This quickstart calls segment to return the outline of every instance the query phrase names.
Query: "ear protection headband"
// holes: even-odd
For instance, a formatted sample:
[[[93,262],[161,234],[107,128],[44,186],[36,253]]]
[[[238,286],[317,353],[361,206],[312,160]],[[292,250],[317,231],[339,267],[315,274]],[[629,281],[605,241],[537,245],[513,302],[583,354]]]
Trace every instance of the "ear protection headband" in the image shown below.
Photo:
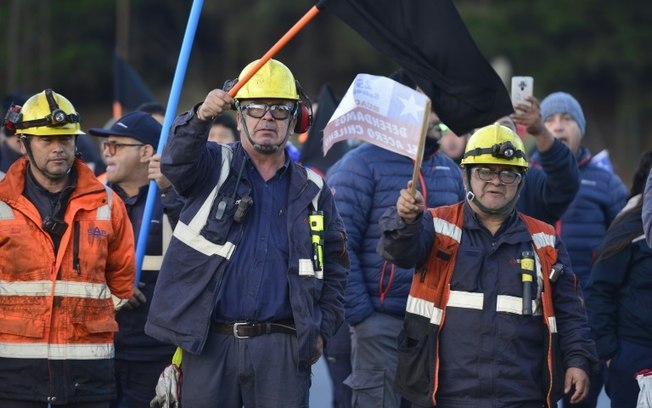
[[[295,80],[295,85],[300,99],[296,102],[295,109],[293,113],[296,119],[294,130],[294,133],[299,134],[307,132],[312,124],[313,118],[313,111],[311,101],[305,93],[298,80]],[[238,78],[226,80],[222,89],[227,92],[232,89],[238,81]]]

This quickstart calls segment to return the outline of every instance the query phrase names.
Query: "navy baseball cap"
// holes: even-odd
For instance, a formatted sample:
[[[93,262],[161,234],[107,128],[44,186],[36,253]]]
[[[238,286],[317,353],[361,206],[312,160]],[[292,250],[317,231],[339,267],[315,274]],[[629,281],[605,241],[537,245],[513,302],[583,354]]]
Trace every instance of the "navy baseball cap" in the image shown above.
[[[100,137],[119,136],[131,137],[143,143],[152,145],[155,150],[157,149],[162,126],[148,113],[140,111],[135,111],[126,114],[117,120],[109,129],[101,128],[92,128],[88,130],[89,134]]]

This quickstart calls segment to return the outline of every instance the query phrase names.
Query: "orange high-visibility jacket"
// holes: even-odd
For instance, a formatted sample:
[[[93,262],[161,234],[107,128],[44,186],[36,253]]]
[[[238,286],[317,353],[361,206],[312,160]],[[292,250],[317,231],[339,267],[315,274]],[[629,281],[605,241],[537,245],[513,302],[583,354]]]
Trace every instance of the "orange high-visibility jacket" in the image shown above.
[[[113,365],[113,337],[118,328],[115,318],[114,302],[118,304],[126,302],[132,296],[135,274],[134,237],[124,205],[116,194],[97,180],[90,169],[77,158],[74,164],[77,180],[65,211],[64,221],[68,224],[56,254],[49,234],[42,229],[42,219],[36,207],[23,194],[29,161],[22,157],[10,169],[0,185],[0,398],[47,401],[60,403],[107,400],[114,394]]]

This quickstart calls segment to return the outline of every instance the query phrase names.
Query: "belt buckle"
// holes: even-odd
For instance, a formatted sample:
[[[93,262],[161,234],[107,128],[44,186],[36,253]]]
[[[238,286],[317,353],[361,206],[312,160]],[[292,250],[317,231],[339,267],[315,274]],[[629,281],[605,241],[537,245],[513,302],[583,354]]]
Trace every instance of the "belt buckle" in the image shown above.
[[[240,339],[246,339],[250,337],[251,336],[243,336],[239,335],[238,331],[238,327],[247,325],[250,323],[246,322],[237,322],[233,324],[233,334],[235,338]]]

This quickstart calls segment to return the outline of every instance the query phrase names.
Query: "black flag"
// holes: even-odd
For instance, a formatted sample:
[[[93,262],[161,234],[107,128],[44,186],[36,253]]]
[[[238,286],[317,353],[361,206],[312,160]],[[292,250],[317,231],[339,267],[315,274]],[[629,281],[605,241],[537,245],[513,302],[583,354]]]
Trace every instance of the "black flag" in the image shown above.
[[[148,102],[155,102],[155,99],[147,86],[133,67],[125,61],[116,53],[114,57],[114,102],[119,103],[124,109],[133,110],[142,104]]]
[[[332,90],[330,84],[324,84],[321,89],[318,100],[316,113],[313,119],[313,123],[309,131],[307,140],[302,147],[299,162],[306,166],[316,170],[325,175],[328,169],[346,153],[349,149],[348,143],[338,143],[334,144],[325,157],[323,153],[323,130],[337,107],[339,103]]]
[[[514,112],[509,94],[501,80],[479,50],[474,42],[451,0],[318,0],[316,7],[332,12],[360,34],[377,49],[403,67],[417,84],[431,99],[433,108],[443,122],[459,135],[491,123],[504,116]]]

